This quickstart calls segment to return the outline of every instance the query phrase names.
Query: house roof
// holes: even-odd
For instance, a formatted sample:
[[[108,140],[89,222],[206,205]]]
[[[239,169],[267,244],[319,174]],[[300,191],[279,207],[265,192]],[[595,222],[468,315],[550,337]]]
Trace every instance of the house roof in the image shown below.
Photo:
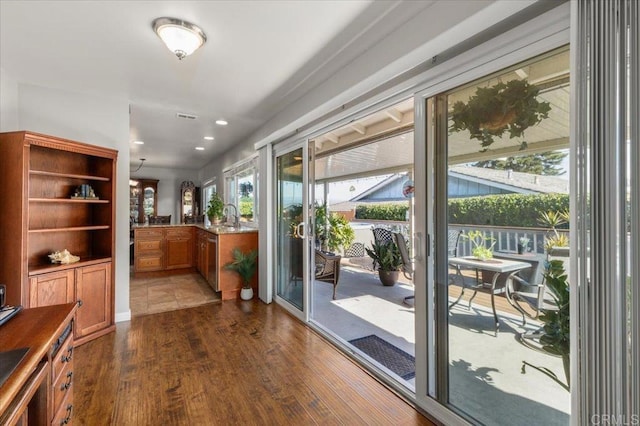
[[[454,166],[449,169],[449,175],[469,180],[473,180],[504,189],[510,190],[517,193],[557,193],[568,194],[569,190],[569,180],[563,177],[538,175],[534,174],[504,170],[476,167],[466,165],[464,166]]]
[[[390,176],[386,179],[382,181],[363,191],[359,194],[349,200],[353,202],[359,201],[366,197],[387,186],[399,180],[399,179],[406,178],[406,174],[399,174],[397,173]],[[375,200],[379,202],[383,200]]]

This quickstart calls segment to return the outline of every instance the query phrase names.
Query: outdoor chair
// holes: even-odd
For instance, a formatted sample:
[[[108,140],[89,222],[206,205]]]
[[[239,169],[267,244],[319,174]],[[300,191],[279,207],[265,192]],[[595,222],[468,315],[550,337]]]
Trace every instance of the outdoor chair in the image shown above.
[[[455,284],[458,279],[460,281],[461,289],[461,293],[455,301],[449,305],[449,309],[456,305],[463,298],[466,286],[464,277],[462,274],[460,266],[449,264],[449,269],[453,268],[454,272],[449,274],[449,285]],[[459,241],[462,234],[462,230],[454,230],[452,229],[448,231],[448,257],[458,257],[458,251]],[[469,303],[469,307],[473,297],[473,295]],[[475,295],[475,289],[474,291],[474,297]]]
[[[325,253],[319,250],[315,250],[315,278],[316,280],[329,283],[333,285],[333,298],[335,301],[336,295],[336,290],[340,274],[340,266],[341,256]]]
[[[364,244],[363,244],[359,242],[355,242],[346,250],[345,251],[344,255],[346,258],[357,257],[364,257],[365,255],[365,249]]]
[[[374,243],[377,245],[392,243],[394,242],[393,236],[391,231],[387,229],[379,227],[374,227],[372,231],[374,238]],[[373,269],[376,270],[377,268],[377,262],[373,260]]]
[[[506,283],[506,296],[507,300],[522,316],[522,325],[525,326],[527,317],[534,320],[538,318],[542,310],[556,310],[557,307],[552,296],[548,293],[544,278],[537,284],[528,281],[517,274],[512,276],[510,281]],[[537,272],[532,275],[532,281],[538,278]]]
[[[403,273],[407,279],[412,280],[413,278],[413,270],[411,258],[410,259],[407,243],[403,235],[397,232],[393,232],[392,237],[394,242],[398,248],[401,256],[402,261],[402,265],[401,269]],[[411,299],[415,299],[415,295],[411,295],[404,298],[404,302]]]

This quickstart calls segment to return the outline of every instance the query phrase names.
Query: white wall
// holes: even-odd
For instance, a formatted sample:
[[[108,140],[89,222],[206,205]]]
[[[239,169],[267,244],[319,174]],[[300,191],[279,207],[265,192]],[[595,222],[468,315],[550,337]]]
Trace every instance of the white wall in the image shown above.
[[[183,181],[193,181],[197,186],[201,186],[197,171],[185,169],[176,169],[152,167],[143,166],[139,171],[134,173],[132,168],[131,179],[142,178],[158,179],[158,210],[157,215],[172,215],[172,224],[180,223],[180,198],[181,200],[180,186]]]
[[[115,307],[116,321],[130,320],[129,295],[129,118],[129,102],[125,99],[100,97],[36,86],[19,84],[18,89],[18,124],[21,130],[27,130],[110,148],[118,150],[116,186],[116,229],[115,276]]]
[[[0,132],[16,131],[21,129],[18,128],[18,83],[0,66]]]

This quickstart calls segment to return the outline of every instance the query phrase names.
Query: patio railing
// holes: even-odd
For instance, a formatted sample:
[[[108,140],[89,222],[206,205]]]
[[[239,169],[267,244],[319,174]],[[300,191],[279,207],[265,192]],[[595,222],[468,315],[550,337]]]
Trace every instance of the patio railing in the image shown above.
[[[493,250],[497,252],[517,252],[517,247],[521,237],[525,237],[529,239],[527,248],[527,252],[538,254],[545,255],[545,240],[553,231],[547,228],[504,227],[498,226],[454,224],[450,224],[448,229],[461,230],[465,236],[469,231],[480,230],[486,238],[491,237],[496,241]],[[376,226],[380,226],[396,232],[400,232],[407,236],[409,235],[409,223],[405,221],[363,220],[354,220],[350,223],[361,226],[356,232],[356,241],[368,246],[373,238],[370,229]],[[470,239],[460,238],[458,249],[458,256],[467,256],[471,255],[472,244]],[[569,229],[560,229],[559,233],[569,233]]]
[[[529,239],[528,248],[527,252],[532,252],[538,254],[545,254],[545,240],[552,231],[546,228],[527,228],[521,227],[515,228],[509,227],[449,224],[449,229],[462,230],[465,235],[470,231],[477,230],[483,232],[484,236],[493,238],[495,242],[494,251],[509,252],[517,252],[517,248],[520,238],[525,237]],[[470,239],[460,238],[458,249],[458,256],[464,256],[471,255],[472,245]],[[563,233],[568,233],[570,230],[565,229],[557,231]]]

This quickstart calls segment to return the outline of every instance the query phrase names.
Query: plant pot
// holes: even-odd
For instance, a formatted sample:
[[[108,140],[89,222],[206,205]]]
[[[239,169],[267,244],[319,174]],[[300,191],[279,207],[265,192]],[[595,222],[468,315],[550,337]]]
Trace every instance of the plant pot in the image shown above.
[[[525,248],[524,245],[521,244],[517,244],[517,250],[518,254],[523,254],[525,252]]]
[[[243,300],[251,300],[253,297],[253,290],[250,286],[249,288],[242,288],[240,294],[240,298]]]
[[[562,355],[563,367],[565,375],[567,386],[569,386],[569,388],[571,384],[570,369],[570,358],[568,354],[564,354],[566,355]]]
[[[209,216],[209,220],[211,224],[216,225],[218,225],[222,223],[222,219],[217,217]]]
[[[399,271],[391,271],[379,270],[379,276],[381,283],[385,286],[393,286],[397,283],[399,276]]]

